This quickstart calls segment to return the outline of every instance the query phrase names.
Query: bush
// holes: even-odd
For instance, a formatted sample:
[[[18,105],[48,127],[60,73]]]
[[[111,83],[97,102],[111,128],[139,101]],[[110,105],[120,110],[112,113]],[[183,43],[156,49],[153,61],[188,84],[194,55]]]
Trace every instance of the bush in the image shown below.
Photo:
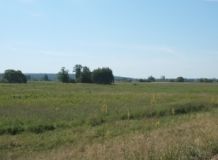
[[[22,126],[18,125],[13,125],[15,126],[9,127],[7,128],[7,132],[13,135],[15,135],[19,133],[24,131],[24,128]]]
[[[151,77],[148,77],[148,81],[151,82],[155,82],[155,78],[153,76],[149,76]]]
[[[177,77],[176,81],[179,82],[184,82],[184,78],[180,76],[181,77]]]
[[[19,124],[14,124],[10,126],[0,126],[0,135],[7,134],[15,135],[19,133],[26,131],[25,130],[24,126]]]
[[[201,104],[197,104],[187,103],[189,104],[184,104],[177,106],[174,107],[175,112],[176,116],[178,114],[186,114],[192,112],[197,112],[201,111],[206,108],[205,105]]]
[[[36,125],[30,126],[28,130],[31,132],[36,133],[37,134],[42,133],[46,131],[50,131],[55,130],[55,126],[52,124],[38,124],[40,125]]]
[[[95,69],[92,73],[91,75],[92,79],[93,82],[99,84],[110,84],[114,82],[114,77],[111,69],[107,68],[97,68],[99,69]]]
[[[3,78],[2,82],[15,83],[27,83],[27,81],[26,77],[20,70],[16,71],[12,69],[8,69],[10,70],[5,70],[4,75],[3,73]]]

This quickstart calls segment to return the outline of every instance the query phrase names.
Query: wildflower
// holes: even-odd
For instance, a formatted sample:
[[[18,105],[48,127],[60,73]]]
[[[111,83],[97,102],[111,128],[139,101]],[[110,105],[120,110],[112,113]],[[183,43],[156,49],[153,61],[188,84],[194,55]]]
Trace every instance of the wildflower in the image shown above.
[[[156,94],[154,94],[151,100],[151,104],[153,107],[156,103]]]
[[[101,110],[104,114],[105,113],[107,112],[107,105],[104,104]]]
[[[211,102],[214,103],[215,102],[215,98],[213,94]]]
[[[159,126],[160,124],[160,122],[158,120],[156,123],[156,126]]]
[[[130,118],[130,114],[129,109],[127,113],[128,121]]]
[[[110,131],[108,130],[107,129],[106,136],[109,136],[110,135]]]
[[[175,115],[175,108],[173,106],[172,110],[172,114]]]

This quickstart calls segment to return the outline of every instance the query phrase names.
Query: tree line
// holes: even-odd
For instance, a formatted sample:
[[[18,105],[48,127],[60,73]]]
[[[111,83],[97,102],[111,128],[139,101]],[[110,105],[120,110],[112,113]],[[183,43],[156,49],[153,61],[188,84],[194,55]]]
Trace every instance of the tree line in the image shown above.
[[[109,84],[114,83],[114,78],[112,70],[109,68],[102,68],[94,69],[92,72],[87,66],[83,66],[79,64],[78,64],[73,67],[73,71],[75,74],[75,79],[70,78],[69,74],[69,70],[65,69],[65,67],[62,67],[60,71],[57,74],[57,78],[60,82],[67,83],[88,83],[105,84]],[[161,76],[161,78],[156,80],[153,76],[150,76],[146,79],[131,79],[125,78],[117,79],[117,81],[128,82],[136,81],[141,82],[153,82],[157,81],[164,82],[204,82],[209,83],[218,82],[215,78],[213,79],[202,78],[198,79],[186,79],[181,76],[174,79],[166,79],[165,76]],[[19,70],[8,69],[1,75],[0,76],[0,82],[7,83],[27,83],[28,80],[36,80],[38,79],[33,78],[32,79],[30,75],[25,75]],[[44,81],[50,81],[47,74],[45,74],[38,80]]]
[[[79,64],[77,64],[73,67],[73,71],[75,74],[75,79],[71,79],[69,76],[69,70],[65,69],[65,67],[62,67],[60,71],[59,71],[57,75],[57,79],[61,82],[66,83],[88,83],[105,84],[109,84],[114,83],[114,76],[112,70],[109,68],[103,68],[93,69],[95,70],[91,71],[90,70],[87,66],[83,66]]]

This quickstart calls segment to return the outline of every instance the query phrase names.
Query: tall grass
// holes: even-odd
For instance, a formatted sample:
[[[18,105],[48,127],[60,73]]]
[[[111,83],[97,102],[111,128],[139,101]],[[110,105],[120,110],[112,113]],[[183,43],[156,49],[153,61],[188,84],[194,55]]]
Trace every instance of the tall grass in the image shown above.
[[[64,155],[53,154],[56,156],[65,159],[72,157],[78,159],[120,159],[152,159],[179,159],[205,157],[211,157],[217,153],[217,144],[212,141],[217,141],[215,132],[216,126],[216,117],[218,102],[218,84],[209,84],[191,83],[181,84],[163,83],[137,84],[137,85],[121,83],[113,85],[69,84],[32,82],[25,85],[9,84],[0,84],[0,159],[17,159],[13,157],[24,159],[29,156],[35,155],[36,159],[43,156],[43,159],[54,159],[55,157],[47,153],[54,151]],[[207,128],[214,124],[214,130]],[[100,149],[103,154],[95,151],[95,149]],[[204,146],[208,148],[203,154]],[[204,121],[207,126],[202,125]],[[213,133],[209,135],[209,130]],[[200,138],[195,140],[195,136]]]

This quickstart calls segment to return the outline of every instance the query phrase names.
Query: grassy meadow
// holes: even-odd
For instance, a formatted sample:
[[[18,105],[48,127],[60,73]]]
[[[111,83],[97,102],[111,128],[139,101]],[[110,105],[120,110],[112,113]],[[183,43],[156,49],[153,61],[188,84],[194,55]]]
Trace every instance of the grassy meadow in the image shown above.
[[[76,84],[65,84],[54,82],[29,82],[26,84],[0,84],[0,160],[9,159],[67,159],[126,159],[131,160],[135,159],[140,160],[147,159],[151,160],[156,159],[168,160],[179,159],[215,159],[218,152],[218,83],[124,83],[116,83],[112,85]]]

